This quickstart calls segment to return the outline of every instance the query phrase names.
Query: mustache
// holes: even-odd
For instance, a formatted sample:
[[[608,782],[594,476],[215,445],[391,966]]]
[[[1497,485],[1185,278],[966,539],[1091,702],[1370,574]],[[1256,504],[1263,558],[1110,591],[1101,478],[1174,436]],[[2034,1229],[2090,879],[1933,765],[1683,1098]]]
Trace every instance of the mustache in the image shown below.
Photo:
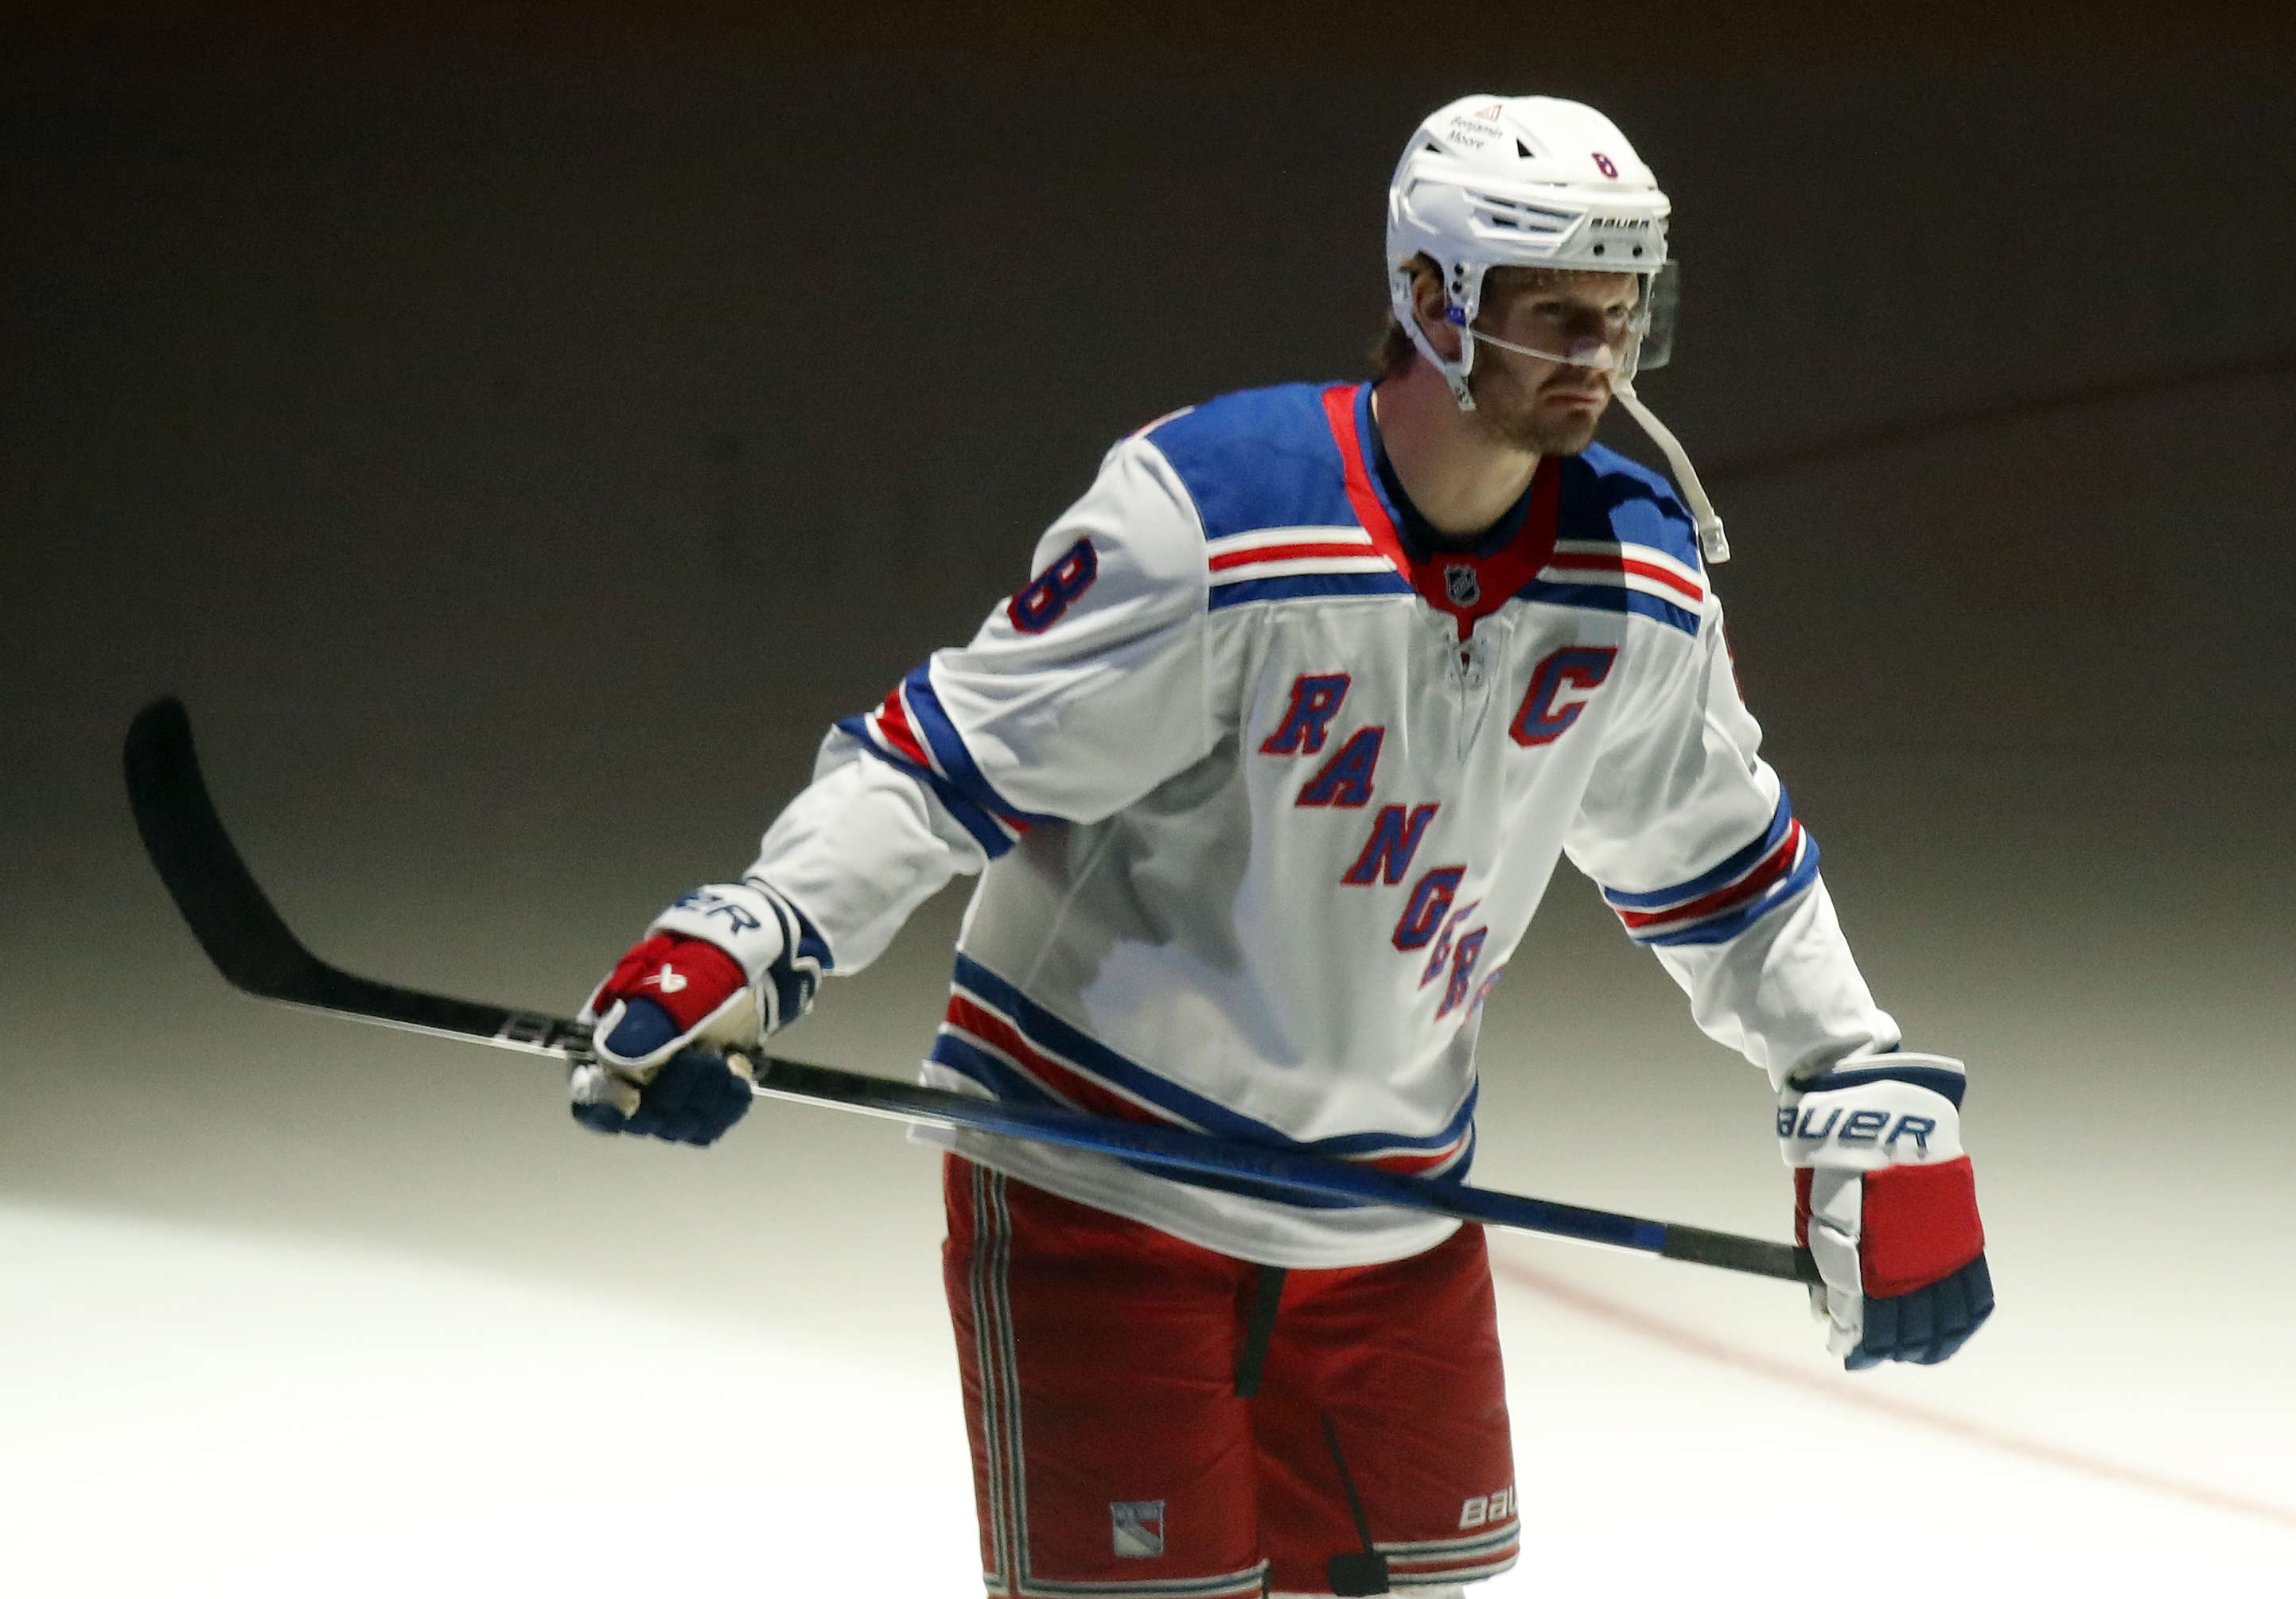
[[[1588,371],[1584,380],[1564,373],[1554,373],[1538,385],[1539,395],[1564,395],[1607,399],[1613,393],[1611,379],[1607,373]]]

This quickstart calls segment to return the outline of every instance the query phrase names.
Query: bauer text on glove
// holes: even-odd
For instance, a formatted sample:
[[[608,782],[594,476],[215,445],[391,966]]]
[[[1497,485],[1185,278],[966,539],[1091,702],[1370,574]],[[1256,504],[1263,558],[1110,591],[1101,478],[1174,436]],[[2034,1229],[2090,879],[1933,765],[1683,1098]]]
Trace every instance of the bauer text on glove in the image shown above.
[[[1829,1324],[1829,1348],[1854,1371],[1894,1359],[1931,1365],[1951,1357],[1992,1312],[1994,1302],[1971,1165],[1960,1140],[1960,1108],[1966,1075],[1962,1063],[1944,1057],[1894,1053],[1840,1061],[1824,1072],[1787,1085],[1780,1097],[1776,1125],[1785,1161],[1795,1169],[1797,1239],[1809,1247],[1824,1283],[1812,1291],[1814,1307]]]

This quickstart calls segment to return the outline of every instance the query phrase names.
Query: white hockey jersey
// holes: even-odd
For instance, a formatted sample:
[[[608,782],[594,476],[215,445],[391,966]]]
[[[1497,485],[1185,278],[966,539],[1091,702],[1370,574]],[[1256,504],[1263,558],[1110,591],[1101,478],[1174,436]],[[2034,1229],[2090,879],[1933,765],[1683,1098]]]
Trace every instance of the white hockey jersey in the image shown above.
[[[804,910],[843,972],[873,960],[914,906],[958,871],[984,873],[964,922],[951,997],[923,1078],[941,1087],[1157,1121],[1464,1181],[1473,1150],[1478,1016],[1565,852],[1687,991],[1697,1023],[1774,1078],[1898,1042],[1854,965],[1817,873],[1817,850],[1757,749],[1760,729],[1742,705],[1687,515],[1666,480],[1600,447],[1544,462],[1517,511],[1474,552],[1416,555],[1379,472],[1368,385],[1297,385],[1230,395],[1160,420],[1113,447],[1092,488],[1043,537],[1032,578],[963,647],[938,652],[868,714],[842,722],[824,743],[814,782],[772,825],[752,872]],[[1431,1248],[1456,1224],[1415,1212],[1290,1204],[1163,1178],[1106,1158],[969,1133],[945,1136],[965,1154],[1045,1187],[1237,1257],[1299,1268],[1368,1263]]]

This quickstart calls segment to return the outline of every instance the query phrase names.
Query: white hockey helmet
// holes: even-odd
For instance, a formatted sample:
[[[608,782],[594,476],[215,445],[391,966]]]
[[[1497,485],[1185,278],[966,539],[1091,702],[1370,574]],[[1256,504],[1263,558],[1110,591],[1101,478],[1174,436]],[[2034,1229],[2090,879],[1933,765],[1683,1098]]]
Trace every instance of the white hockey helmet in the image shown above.
[[[1667,455],[1693,511],[1708,560],[1727,560],[1727,543],[1680,446],[1633,392],[1635,374],[1664,365],[1670,353],[1677,295],[1666,243],[1670,203],[1652,172],[1613,122],[1589,106],[1552,97],[1480,95],[1459,99],[1431,114],[1414,132],[1395,169],[1389,193],[1385,257],[1393,312],[1421,355],[1442,375],[1462,410],[1474,408],[1469,383],[1478,340],[1504,343],[1474,329],[1486,275],[1492,266],[1512,266],[1636,274],[1643,282],[1636,315],[1620,350],[1526,352],[1612,368],[1612,390]],[[1423,255],[1436,263],[1447,295],[1446,320],[1460,331],[1460,355],[1448,360],[1435,350],[1415,315],[1413,263]]]

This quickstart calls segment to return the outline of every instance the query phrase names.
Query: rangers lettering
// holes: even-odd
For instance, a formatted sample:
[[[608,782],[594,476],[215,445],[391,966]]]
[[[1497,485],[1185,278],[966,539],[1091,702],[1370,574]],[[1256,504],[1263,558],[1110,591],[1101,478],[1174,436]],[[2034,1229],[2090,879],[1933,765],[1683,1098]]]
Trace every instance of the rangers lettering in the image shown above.
[[[1444,998],[1436,1013],[1439,1020],[1450,1013],[1469,997],[1475,967],[1488,936],[1488,929],[1477,928],[1459,938],[1452,964],[1451,976]]]
[[[1097,556],[1089,537],[1079,540],[1029,583],[1012,596],[1007,607],[1007,616],[1018,631],[1030,634],[1042,633],[1058,621],[1073,602],[1091,586],[1097,576]]]
[[[1593,691],[1606,680],[1618,652],[1612,647],[1570,647],[1554,652],[1541,660],[1535,669],[1528,691],[1509,729],[1509,736],[1520,746],[1531,747],[1554,742],[1577,721]]]
[[[1374,776],[1386,729],[1375,726],[1357,730],[1304,787],[1296,802],[1299,806],[1357,808],[1366,803],[1373,794]]]
[[[1436,980],[1451,955],[1454,932],[1480,906],[1479,899],[1454,911],[1447,917],[1418,985],[1423,988]]]
[[[1372,884],[1382,879],[1389,885],[1399,884],[1431,819],[1439,808],[1439,802],[1419,805],[1410,810],[1407,822],[1403,806],[1386,806],[1378,812],[1370,837],[1359,857],[1341,881],[1348,884]]]
[[[1432,868],[1415,883],[1407,905],[1392,934],[1392,942],[1398,950],[1408,951],[1423,947],[1433,939],[1449,910],[1466,869],[1464,865]]]
[[[1305,675],[1299,676],[1292,686],[1290,705],[1281,725],[1259,747],[1261,753],[1273,755],[1315,754],[1324,750],[1328,725],[1339,710],[1352,681],[1347,673],[1316,676]]]
[[[1505,968],[1502,965],[1486,974],[1478,985],[1470,1006],[1471,1010],[1480,1007],[1494,989]]]

